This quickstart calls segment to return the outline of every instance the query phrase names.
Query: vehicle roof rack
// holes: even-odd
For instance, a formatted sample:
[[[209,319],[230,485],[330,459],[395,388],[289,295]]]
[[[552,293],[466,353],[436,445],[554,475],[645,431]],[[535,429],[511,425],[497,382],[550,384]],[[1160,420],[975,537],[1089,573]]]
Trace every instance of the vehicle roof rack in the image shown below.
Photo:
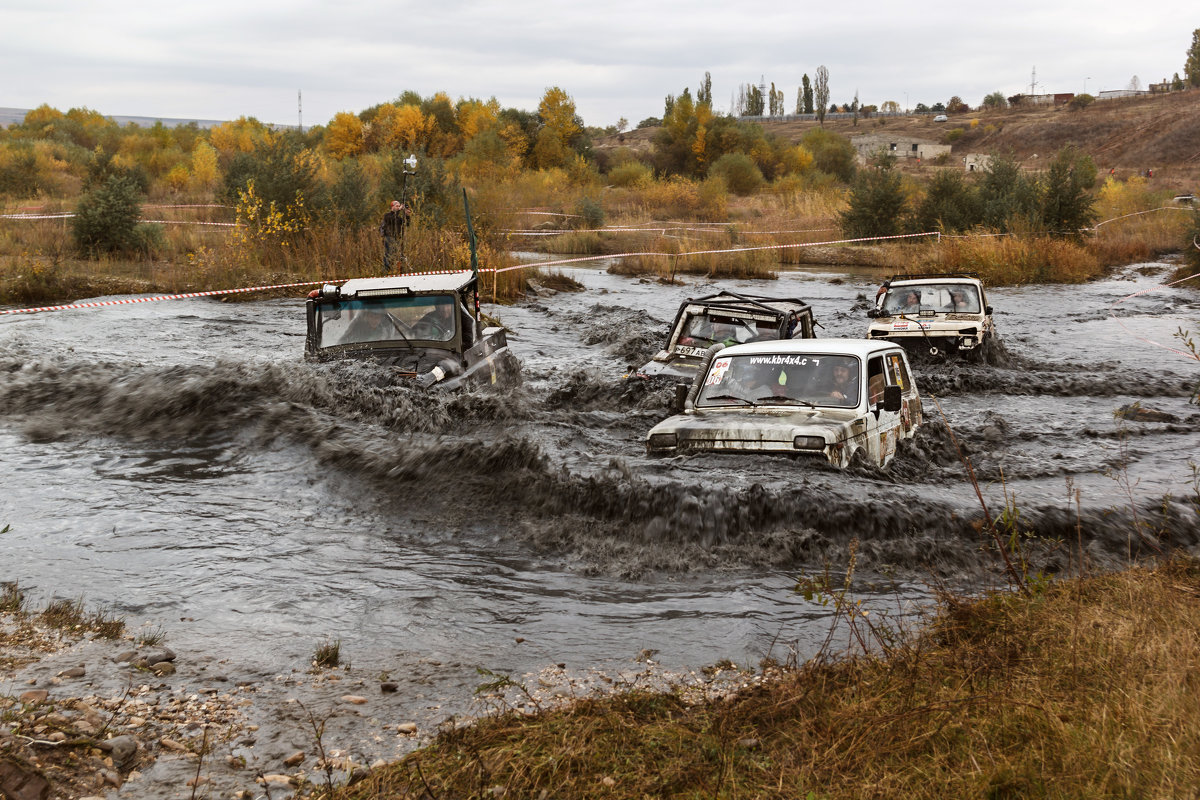
[[[952,278],[968,278],[979,279],[979,274],[976,272],[953,272],[949,273],[911,273],[894,275],[886,280],[888,282],[904,280],[925,279]]]
[[[726,290],[718,293],[686,299],[683,305],[694,304],[704,304],[716,307],[742,305],[751,305],[774,314],[785,313],[770,303],[792,303],[806,309],[811,308],[807,302],[798,298],[743,294]]]

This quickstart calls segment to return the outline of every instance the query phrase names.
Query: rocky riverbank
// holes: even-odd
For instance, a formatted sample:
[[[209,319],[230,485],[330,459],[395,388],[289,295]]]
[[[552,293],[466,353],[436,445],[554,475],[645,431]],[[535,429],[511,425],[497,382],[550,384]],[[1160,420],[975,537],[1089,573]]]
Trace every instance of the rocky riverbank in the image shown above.
[[[728,663],[685,674],[663,670],[647,650],[626,670],[608,674],[597,670],[573,671],[560,663],[511,681],[506,675],[481,674],[478,696],[455,707],[431,704],[421,720],[402,716],[397,684],[381,674],[347,666],[272,674],[203,653],[177,651],[158,642],[138,644],[138,634],[110,640],[84,630],[55,628],[37,614],[4,610],[0,618],[0,796],[14,800],[110,800],[134,797],[144,800],[207,797],[280,799],[305,794],[307,789],[354,782],[385,763],[403,756],[443,729],[472,723],[478,716],[499,710],[530,714],[580,699],[632,688],[680,688],[698,700],[726,695],[764,681],[769,673],[749,674]],[[429,661],[428,670],[461,668]]]

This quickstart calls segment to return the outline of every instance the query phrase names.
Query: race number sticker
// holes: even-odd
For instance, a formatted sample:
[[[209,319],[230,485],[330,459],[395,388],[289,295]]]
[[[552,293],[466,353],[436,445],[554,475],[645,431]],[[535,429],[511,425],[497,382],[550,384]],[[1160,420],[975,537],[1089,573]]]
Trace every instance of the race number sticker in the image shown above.
[[[705,383],[706,386],[712,386],[721,384],[731,362],[730,358],[716,359],[712,365]]]

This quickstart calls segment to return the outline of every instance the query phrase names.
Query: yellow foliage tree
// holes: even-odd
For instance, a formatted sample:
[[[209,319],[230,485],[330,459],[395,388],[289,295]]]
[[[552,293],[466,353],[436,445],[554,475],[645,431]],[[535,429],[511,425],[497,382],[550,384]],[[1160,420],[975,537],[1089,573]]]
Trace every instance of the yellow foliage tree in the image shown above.
[[[210,142],[219,152],[252,152],[258,143],[265,140],[269,132],[265,125],[253,118],[240,117],[238,120],[219,124],[211,129],[209,138]]]
[[[778,172],[780,174],[798,174],[806,172],[812,167],[814,160],[813,154],[806,148],[801,145],[794,145],[783,150]]]
[[[456,116],[464,144],[485,131],[491,130],[496,126],[500,110],[499,102],[493,97],[486,103],[473,99],[460,101],[456,109]]]
[[[325,144],[331,156],[339,160],[346,157],[359,155],[364,149],[364,126],[362,121],[354,114],[347,112],[337,112],[326,128]]]
[[[24,126],[31,128],[39,128],[48,124],[52,124],[63,119],[65,115],[61,112],[47,104],[43,104],[40,106],[27,112],[24,119]]]
[[[191,173],[194,189],[201,191],[208,191],[215,188],[220,178],[220,172],[218,164],[218,155],[216,149],[206,142],[201,141],[197,143],[192,153],[192,160]]]
[[[414,151],[428,146],[436,126],[436,121],[421,110],[419,106],[412,104],[406,104],[396,109],[393,125],[393,132],[388,142],[388,146],[397,146],[410,151]]]
[[[566,165],[570,149],[570,141],[582,131],[576,120],[576,107],[574,101],[562,88],[554,86],[547,89],[540,103],[538,110],[543,126],[538,135],[534,150],[535,160],[540,168],[545,168]]]
[[[177,164],[166,174],[165,181],[169,188],[174,192],[181,192],[187,187],[190,181],[189,171],[186,165],[182,164]]]

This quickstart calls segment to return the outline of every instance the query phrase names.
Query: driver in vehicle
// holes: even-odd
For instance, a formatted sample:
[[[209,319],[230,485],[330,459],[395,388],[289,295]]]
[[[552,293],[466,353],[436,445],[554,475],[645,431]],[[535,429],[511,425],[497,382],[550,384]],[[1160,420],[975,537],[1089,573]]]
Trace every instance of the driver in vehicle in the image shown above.
[[[449,302],[437,302],[426,314],[419,319],[413,327],[414,334],[420,338],[443,341],[448,340],[453,336],[455,329],[453,304]]]
[[[895,313],[917,313],[920,309],[920,292],[914,289],[909,289],[902,294],[897,300],[891,303],[891,311]]]
[[[347,309],[342,313],[349,318],[344,331],[339,338],[339,343],[355,343],[385,341],[395,337],[395,330],[388,321],[384,308],[369,308]]]
[[[827,376],[822,390],[825,397],[840,404],[857,404],[859,393],[858,381],[856,372],[850,364],[840,362],[834,364]]]

